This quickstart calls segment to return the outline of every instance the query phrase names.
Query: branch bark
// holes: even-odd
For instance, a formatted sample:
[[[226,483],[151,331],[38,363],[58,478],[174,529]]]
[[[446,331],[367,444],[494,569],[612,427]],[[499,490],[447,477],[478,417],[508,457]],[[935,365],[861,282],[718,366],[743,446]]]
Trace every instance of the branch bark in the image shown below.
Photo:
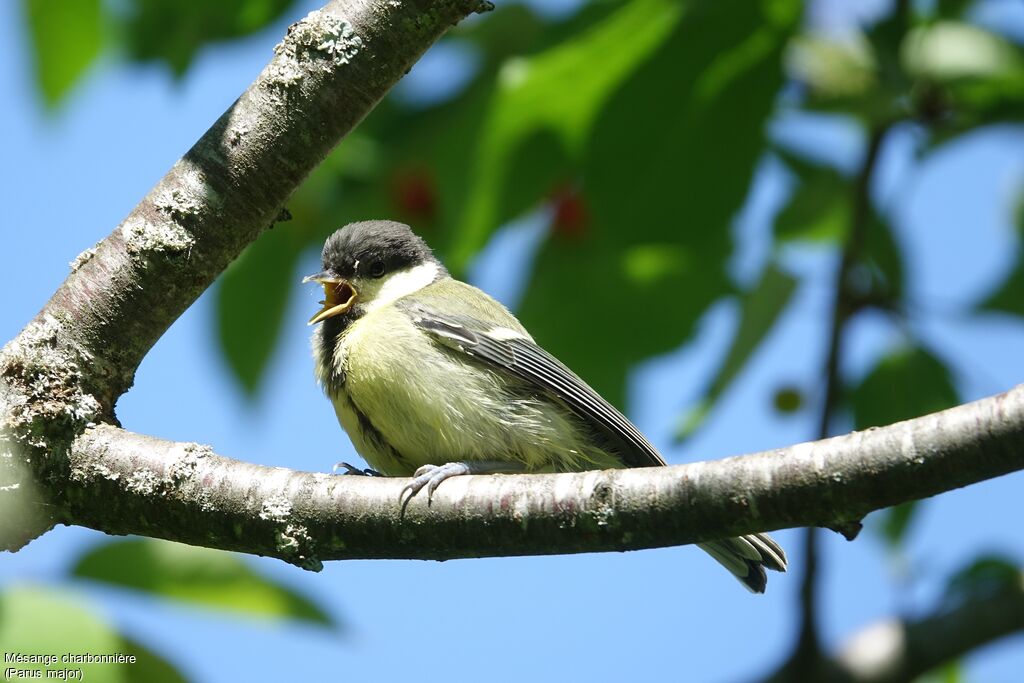
[[[68,278],[35,319],[0,355],[0,548],[15,550],[57,523],[76,524],[116,534],[133,533],[276,557],[315,570],[324,560],[363,557],[443,558],[621,550],[688,543],[786,526],[842,525],[871,511],[1024,468],[1024,389],[895,426],[740,458],[668,468],[552,475],[465,477],[444,483],[430,507],[422,496],[403,508],[397,504],[403,481],[337,477],[261,467],[216,456],[205,447],[157,440],[118,429],[112,410],[150,346],[239,252],[269,226],[294,188],[447,27],[481,6],[478,0],[336,0],[292,26],[265,71],[109,237],[80,257]]]
[[[0,548],[15,549],[52,526],[59,501],[50,499],[68,477],[67,453],[74,439],[91,423],[115,422],[114,403],[131,386],[137,366],[153,344],[233,260],[275,220],[289,195],[326,154],[361,120],[439,36],[471,12],[490,8],[485,0],[334,0],[291,26],[264,71],[108,237],[79,256],[65,281],[35,318],[0,354],[0,517]]]
[[[429,505],[425,496],[417,496],[403,509],[398,500],[406,480],[339,476],[263,467],[224,458],[199,445],[161,441],[105,425],[89,429],[74,443],[60,520],[116,534],[135,533],[206,546],[272,556],[311,570],[332,559],[379,558],[437,559],[626,550],[683,544],[784,527],[838,524],[859,519],[869,511],[938,493],[1024,468],[1024,385],[1007,393],[887,427],[745,456],[670,467],[560,474],[467,476],[444,482]]]

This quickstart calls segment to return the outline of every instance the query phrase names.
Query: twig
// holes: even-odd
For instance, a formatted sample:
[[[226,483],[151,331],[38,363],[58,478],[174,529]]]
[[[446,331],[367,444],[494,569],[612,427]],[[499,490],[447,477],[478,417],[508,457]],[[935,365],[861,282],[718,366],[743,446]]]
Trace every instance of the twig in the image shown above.
[[[855,310],[858,295],[850,290],[851,274],[861,259],[871,212],[870,188],[881,147],[889,128],[883,125],[872,131],[869,137],[863,163],[854,183],[850,224],[842,250],[833,288],[834,296],[823,374],[824,388],[816,438],[823,439],[831,435],[831,426],[841,398],[841,379],[839,375],[839,365],[842,355],[845,326]],[[817,617],[817,597],[820,556],[818,545],[820,530],[813,527],[805,529],[803,573],[799,595],[800,629],[797,644],[791,662],[795,671],[801,672],[810,681],[821,677],[822,655]]]

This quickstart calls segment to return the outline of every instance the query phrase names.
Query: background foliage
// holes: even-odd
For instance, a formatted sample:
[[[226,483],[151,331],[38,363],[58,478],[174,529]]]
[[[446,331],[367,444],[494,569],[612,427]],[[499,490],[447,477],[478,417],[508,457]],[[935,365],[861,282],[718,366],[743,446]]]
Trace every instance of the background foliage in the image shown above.
[[[1017,125],[1024,111],[1023,17],[1014,33],[985,18],[993,2],[878,3],[850,18],[826,2],[711,0],[596,0],[558,5],[507,3],[454,29],[416,70],[304,184],[287,206],[292,217],[263,236],[223,275],[208,303],[210,337],[239,391],[257,411],[291,320],[296,284],[326,236],[345,222],[377,216],[406,220],[425,236],[456,275],[471,276],[482,261],[504,274],[500,285],[533,335],[619,406],[627,407],[629,370],[638,364],[696,343],[707,320],[725,307],[734,321],[705,359],[702,381],[671,396],[677,445],[698,437],[783,319],[799,306],[802,287],[821,286],[820,271],[801,266],[810,257],[834,268],[844,253],[851,263],[835,318],[841,337],[868,320],[891,333],[872,353],[847,344],[827,421],[834,431],[881,425],[948,407],[968,397],[960,377],[971,358],[949,359],[920,321],[938,305],[920,292],[902,229],[900,195],[880,196],[873,154],[909,144],[915,171],[965,137]],[[22,0],[22,19],[40,101],[52,117],[74,108],[74,94],[97,64],[125,63],[185,80],[196,61],[221,46],[296,19],[306,7],[290,0],[181,1]],[[228,554],[137,540],[101,541],[72,562],[71,577],[167,600],[338,632],[338,620],[304,593]],[[112,644],[125,637],[78,599],[32,587],[13,587],[0,596],[0,642],[27,651],[145,648]],[[822,410],[823,364],[814,357],[805,376],[783,377],[759,394],[781,422]],[[983,585],[1014,579],[1024,544],[1017,542],[962,561],[939,604]],[[975,315],[1024,316],[1024,261],[1018,238],[1013,265],[992,289],[954,312],[955,324],[970,326]],[[898,561],[924,503],[891,510],[869,525]],[[758,238],[738,227],[763,184],[783,188],[773,206],[755,208],[768,231]],[[814,130],[824,124],[852,141],[851,164],[814,140]],[[147,651],[144,680],[182,680],[174,665]],[[15,629],[14,624],[82,623],[65,631]],[[919,568],[894,573],[895,584],[913,584]],[[822,338],[834,310],[817,310]],[[79,634],[87,630],[108,643],[83,644]],[[963,670],[953,665],[942,680],[959,680]],[[999,377],[992,392],[1020,379]],[[106,667],[97,676],[127,675]],[[791,547],[799,575],[802,553]]]

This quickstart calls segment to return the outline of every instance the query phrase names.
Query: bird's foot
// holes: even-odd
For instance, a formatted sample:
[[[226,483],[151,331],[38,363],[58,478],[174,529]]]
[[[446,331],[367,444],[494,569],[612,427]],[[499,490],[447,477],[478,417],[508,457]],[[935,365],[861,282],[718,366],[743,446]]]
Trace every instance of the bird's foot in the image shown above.
[[[385,476],[383,474],[371,468],[365,468],[361,469],[346,462],[339,462],[334,465],[332,469],[333,473],[338,474],[338,469],[343,469],[346,471],[340,472],[340,476],[349,475],[379,477]]]
[[[405,504],[426,487],[427,492],[428,504],[431,502],[433,493],[442,482],[450,478],[458,476],[476,474],[510,473],[521,472],[525,469],[521,463],[502,461],[460,461],[437,465],[431,464],[423,465],[414,472],[412,480],[401,491],[399,497],[400,501],[408,491],[409,495],[405,500]]]
[[[443,465],[426,464],[420,467],[414,472],[412,480],[400,491],[399,500],[403,498],[408,491],[409,495],[407,501],[417,495],[423,488],[427,489],[428,505],[432,498],[433,493],[442,482],[452,477],[465,475],[474,473],[470,463],[464,462],[451,462]]]

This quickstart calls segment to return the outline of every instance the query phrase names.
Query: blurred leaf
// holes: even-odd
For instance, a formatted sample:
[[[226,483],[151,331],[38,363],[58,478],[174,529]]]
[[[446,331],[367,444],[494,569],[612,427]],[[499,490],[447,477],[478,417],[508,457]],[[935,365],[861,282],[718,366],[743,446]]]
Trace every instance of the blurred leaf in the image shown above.
[[[869,270],[868,290],[864,294],[870,302],[888,307],[900,301],[905,292],[903,258],[890,224],[883,216],[872,210],[868,218],[863,251]]]
[[[32,44],[37,84],[47,107],[55,107],[96,58],[103,42],[101,0],[23,0]]]
[[[838,242],[844,241],[852,223],[851,201],[854,193],[853,181],[844,177],[831,167],[818,165],[782,150],[776,150],[799,181],[787,205],[779,212],[775,222],[775,235],[778,240],[800,240]],[[872,208],[868,216],[861,253],[862,259],[861,267],[853,272],[858,281],[851,283],[862,302],[885,308],[897,308],[904,291],[904,271],[902,254],[887,220]]]
[[[681,15],[681,4],[670,0],[637,0],[626,4],[594,27],[540,54],[506,61],[499,73],[497,87],[490,102],[481,137],[477,141],[470,184],[460,190],[469,197],[451,253],[449,266],[460,270],[501,224],[510,217],[500,212],[503,191],[524,179],[509,175],[511,159],[518,147],[544,129],[553,131],[569,155],[577,156],[598,111],[612,89],[632,72],[636,65],[664,40]],[[510,208],[522,204],[522,200],[506,203]]]
[[[677,430],[676,439],[680,441],[690,437],[720,397],[744,367],[773,327],[779,316],[786,308],[796,287],[797,282],[793,277],[778,268],[774,263],[770,263],[762,275],[761,280],[741,296],[739,322],[728,351],[716,375],[703,398],[698,411],[691,411],[681,422],[681,429]]]
[[[981,594],[989,594],[1019,586],[1024,582],[1024,575],[1019,562],[1008,556],[996,554],[979,555],[948,578],[946,590],[947,596],[951,599],[965,599]]]
[[[136,662],[131,665],[132,671],[128,680],[144,683],[184,683],[187,679],[170,663],[138,641],[126,636],[121,637],[122,644],[120,651],[126,654],[136,657]]]
[[[936,13],[939,17],[948,18],[959,18],[965,15],[974,4],[974,0],[937,0],[936,5]]]
[[[786,53],[786,62],[789,73],[797,80],[805,84],[819,97],[827,99],[861,98],[876,86],[876,66],[871,46],[860,32],[852,32],[842,39],[817,35],[803,35],[793,40]]]
[[[425,109],[411,109],[389,100],[382,102],[359,127],[355,146],[347,138],[307,179],[289,202],[297,226],[305,230],[305,244],[315,243],[319,247],[331,232],[351,221],[387,217],[407,222],[442,253],[446,236],[454,231],[466,199],[465,189],[473,177],[474,142],[478,137],[494,85],[485,72],[453,99]]]
[[[279,337],[289,296],[296,288],[295,264],[302,244],[286,229],[281,227],[266,232],[246,249],[240,257],[223,274],[215,291],[215,325],[221,350],[232,372],[247,396],[252,397],[256,394]]]
[[[784,386],[777,389],[773,396],[773,404],[778,413],[785,414],[790,414],[798,412],[804,405],[804,398],[803,393],[798,387],[792,386]]]
[[[911,501],[893,507],[883,512],[883,516],[878,528],[882,536],[891,547],[898,546],[905,536],[916,509],[917,501]]]
[[[363,167],[368,171],[362,178],[319,168],[289,202],[298,224],[313,226],[309,241],[321,242],[332,231],[348,221],[387,216],[408,222],[435,247],[453,273],[459,275],[494,226],[484,231],[483,239],[467,249],[461,262],[450,253],[464,244],[462,225],[468,205],[475,201],[473,190],[480,182],[481,141],[489,135],[492,122],[503,117],[496,104],[502,86],[498,71],[507,72],[507,63],[523,63],[535,57],[516,57],[510,60],[505,57],[551,44],[553,53],[562,42],[580,41],[580,35],[603,23],[618,5],[604,2],[588,4],[570,18],[559,22],[544,21],[525,8],[510,5],[459,26],[454,37],[478,46],[484,59],[473,81],[453,98],[424,109],[386,98],[358,128],[364,139],[355,150],[347,139],[327,160],[326,165]],[[551,126],[524,127],[522,136],[497,163],[499,175],[509,181],[487,200],[498,224],[571,187],[576,172],[560,132]],[[576,87],[575,79],[566,79],[560,98]],[[528,109],[535,104],[547,106],[543,98],[520,105]],[[358,164],[363,155],[374,160],[372,164]],[[603,68],[595,75],[605,77]]]
[[[942,362],[921,348],[901,349],[881,359],[875,367],[849,395],[856,430],[890,424],[942,410],[957,405],[959,399],[948,370]],[[917,503],[907,503],[884,511],[879,529],[886,541],[893,546],[901,544],[917,510]]]
[[[1002,312],[1024,317],[1024,250],[1018,248],[1016,262],[1010,273],[998,288],[977,307],[981,310],[986,311]]]
[[[452,36],[466,40],[482,50],[488,60],[501,61],[510,57],[531,51],[532,46],[541,41],[549,29],[548,23],[536,13],[532,7],[525,3],[500,3],[492,11],[476,17],[474,21],[461,23],[452,29]]]
[[[856,430],[861,430],[876,426],[886,425],[946,409],[959,404],[959,399],[948,370],[940,360],[921,348],[908,348],[896,351],[882,358],[860,384],[851,390],[850,401]]]
[[[931,128],[927,151],[933,151],[961,134],[975,130],[981,126],[1024,120],[1024,53],[1020,45],[975,25],[950,21],[945,21],[917,29],[908,36],[901,58],[918,78],[912,96],[914,113]]]
[[[5,663],[5,667],[40,671],[43,679],[51,672],[58,679],[62,670],[79,669],[83,673],[78,679],[104,683],[183,683],[186,679],[167,661],[135,641],[121,636],[91,610],[87,604],[60,590],[52,588],[21,587],[7,590],[0,595],[0,641],[5,652],[27,655],[134,655],[138,660],[133,663],[63,663],[59,661],[53,664]]]
[[[878,84],[879,102],[884,102],[881,112],[883,116],[909,88],[910,84],[900,59],[900,52],[910,27],[908,24],[912,17],[913,11],[907,4],[895,3],[892,10],[879,21],[867,29],[866,36],[871,46],[875,59]]]
[[[789,202],[775,218],[775,238],[782,240],[837,241],[845,237],[849,221],[849,196],[852,191],[849,182],[831,167],[816,166],[803,168],[798,174],[799,183],[790,198]],[[794,169],[793,158],[786,160],[789,167]]]
[[[915,679],[914,683],[963,683],[965,680],[963,673],[962,666],[959,660],[954,660],[943,665],[937,669],[926,673]]]
[[[802,105],[811,110],[837,112],[860,119],[870,128],[906,115],[906,98],[912,84],[904,72],[899,57],[899,49],[907,29],[906,13],[891,10],[887,15],[862,31],[855,29],[840,35],[809,35],[793,44],[788,61],[792,76],[807,86],[807,94]]]
[[[73,575],[148,593],[158,597],[190,603],[204,607],[275,619],[294,619],[327,626],[334,626],[332,618],[309,599],[294,591],[254,572],[246,563],[231,553],[153,539],[132,539],[104,543],[84,554],[73,569]]]
[[[911,76],[942,82],[967,78],[987,78],[1004,76],[1021,70],[1021,60],[1015,48],[1006,40],[977,26],[959,22],[943,21],[927,26],[918,27],[908,33],[902,45],[901,58],[904,68]]]
[[[281,16],[294,4],[294,0],[219,0],[212,2],[205,0],[125,0],[125,21],[124,34],[131,56],[138,61],[160,60],[166,63],[177,76],[184,74],[196,53],[206,44],[215,41],[241,37],[256,32]]]
[[[506,160],[508,177],[516,180],[507,185],[498,200],[498,215],[503,219],[519,215],[537,205],[539,201],[556,193],[556,185],[565,183],[573,176],[570,165],[569,154],[563,145],[563,140],[550,129],[540,129],[525,137]]]
[[[523,322],[549,350],[567,361],[610,400],[622,404],[626,369],[635,362],[678,346],[691,332],[694,322],[714,300],[731,291],[723,265],[731,249],[728,224],[746,196],[755,165],[763,150],[764,124],[782,82],[781,51],[800,13],[777,12],[780,3],[736,2],[694,4],[657,49],[617,88],[592,124],[584,159],[582,210],[592,218],[583,230],[555,232],[540,250],[521,310]]]

